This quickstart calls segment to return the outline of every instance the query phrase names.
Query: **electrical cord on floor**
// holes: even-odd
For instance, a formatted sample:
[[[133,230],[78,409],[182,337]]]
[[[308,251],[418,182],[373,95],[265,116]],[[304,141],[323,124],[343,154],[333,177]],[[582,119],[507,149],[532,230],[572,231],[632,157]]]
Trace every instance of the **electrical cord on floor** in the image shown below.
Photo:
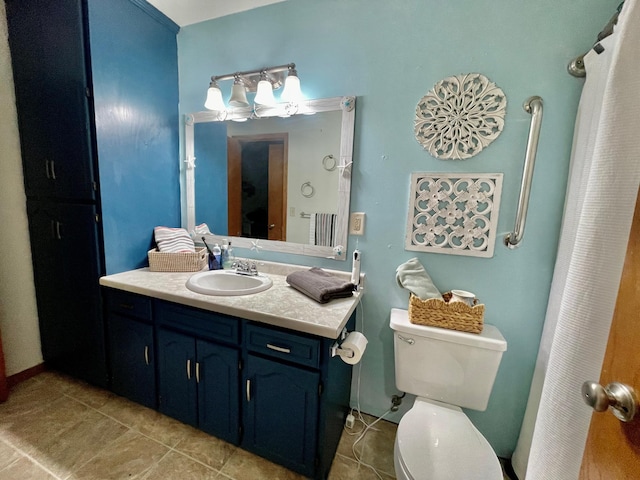
[[[359,465],[366,467],[372,470],[379,479],[383,480],[383,478],[375,467],[362,461],[356,450],[356,446],[365,436],[367,432],[373,428],[375,424],[381,420],[392,411],[388,410],[370,424],[367,423],[362,415],[360,407],[360,385],[362,365],[362,360],[358,365],[357,387],[356,396],[357,405],[355,409],[357,413],[356,419],[362,423],[364,427],[359,432],[350,432],[345,425],[344,430],[348,435],[353,436],[358,435],[352,446],[352,452]],[[360,302],[361,306],[360,308],[361,316],[360,320],[362,333],[364,334],[364,298]],[[354,409],[352,408],[349,413],[353,416]]]
[[[356,450],[356,446],[365,436],[368,431],[373,428],[373,426],[385,417],[392,410],[387,410],[384,414],[379,417],[373,422],[371,424],[367,424],[360,411],[358,411],[358,420],[365,426],[361,431],[352,435],[358,435],[358,438],[354,442],[352,446],[352,452],[359,465],[361,465],[371,469],[380,480],[383,480],[383,478],[374,466],[366,463],[360,458]]]

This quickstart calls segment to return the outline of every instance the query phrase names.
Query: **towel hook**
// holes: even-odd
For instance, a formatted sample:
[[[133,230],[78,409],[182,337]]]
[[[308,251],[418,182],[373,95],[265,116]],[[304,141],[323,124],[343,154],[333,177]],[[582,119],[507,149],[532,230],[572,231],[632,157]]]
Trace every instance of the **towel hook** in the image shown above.
[[[328,171],[334,171],[337,165],[336,158],[331,154],[329,154],[324,157],[322,161],[323,167],[323,168]]]
[[[314,188],[309,181],[307,181],[301,185],[301,193],[304,197],[309,198],[313,197],[315,193],[315,189]]]

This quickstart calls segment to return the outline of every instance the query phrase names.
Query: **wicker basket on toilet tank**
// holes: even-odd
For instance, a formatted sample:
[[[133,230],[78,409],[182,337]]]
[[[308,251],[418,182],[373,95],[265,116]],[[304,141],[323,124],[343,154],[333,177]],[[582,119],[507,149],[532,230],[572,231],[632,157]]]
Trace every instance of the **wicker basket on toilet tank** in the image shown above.
[[[477,304],[471,307],[461,302],[448,303],[452,294],[448,292],[443,295],[443,300],[438,298],[423,300],[412,294],[410,296],[408,312],[409,318],[411,323],[455,330],[472,333],[481,333],[483,329],[483,321],[485,308],[485,304]]]

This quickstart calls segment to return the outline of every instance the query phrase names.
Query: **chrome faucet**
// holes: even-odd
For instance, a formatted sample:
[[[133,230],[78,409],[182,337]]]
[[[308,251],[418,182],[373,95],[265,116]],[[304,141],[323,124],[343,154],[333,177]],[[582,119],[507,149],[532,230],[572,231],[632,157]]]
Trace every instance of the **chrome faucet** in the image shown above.
[[[257,276],[258,274],[257,266],[255,262],[241,261],[236,261],[232,263],[231,268],[234,269],[237,274],[244,275],[253,276]]]

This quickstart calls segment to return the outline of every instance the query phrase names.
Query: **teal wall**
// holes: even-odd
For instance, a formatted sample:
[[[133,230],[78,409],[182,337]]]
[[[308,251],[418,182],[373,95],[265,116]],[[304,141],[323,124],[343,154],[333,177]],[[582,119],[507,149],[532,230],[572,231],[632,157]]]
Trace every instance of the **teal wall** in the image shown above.
[[[391,307],[407,308],[407,293],[395,285],[395,267],[416,255],[442,291],[457,287],[475,292],[487,307],[485,321],[499,327],[508,342],[487,412],[467,412],[501,457],[512,455],[524,412],[546,308],[560,226],[575,114],[583,81],[566,74],[567,62],[590,47],[599,31],[613,13],[620,0],[527,1],[427,0],[291,0],[183,28],[178,35],[181,114],[202,109],[210,76],[295,61],[305,94],[311,98],[357,95],[357,109],[351,210],[367,212],[365,236],[349,238],[349,252],[358,244],[362,252],[362,269],[368,276],[362,310],[363,327],[370,344],[361,365],[360,405],[363,411],[379,415],[388,409],[395,388],[392,333],[388,325]],[[411,171],[505,173],[496,249],[492,259],[404,251],[403,247]],[[416,141],[412,132],[416,102],[442,77],[469,72],[481,72],[503,89],[508,101],[505,129],[498,139],[476,157],[463,161],[444,161],[431,157]],[[500,241],[513,226],[530,118],[521,105],[532,94],[543,97],[545,108],[525,239],[520,249],[508,250]],[[260,252],[260,258],[349,270],[349,263]],[[405,402],[400,412],[391,418],[397,422],[411,402]]]

